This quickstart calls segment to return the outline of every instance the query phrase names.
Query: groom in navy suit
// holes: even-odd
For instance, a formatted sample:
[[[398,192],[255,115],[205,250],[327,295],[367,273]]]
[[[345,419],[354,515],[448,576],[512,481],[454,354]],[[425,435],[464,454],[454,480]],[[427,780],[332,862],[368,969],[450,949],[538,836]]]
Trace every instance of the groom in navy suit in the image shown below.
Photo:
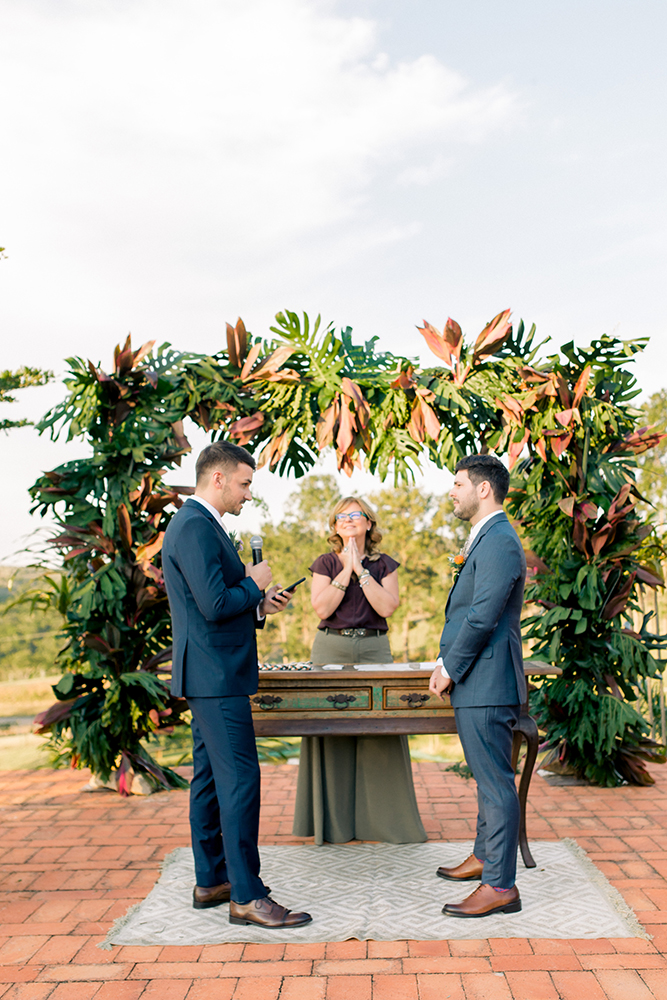
[[[309,914],[292,912],[274,901],[259,875],[260,862],[257,844],[260,800],[260,775],[249,697],[258,689],[258,665],[255,629],[263,626],[264,616],[282,611],[290,600],[274,586],[263,595],[273,576],[266,560],[244,566],[222,520],[222,514],[238,515],[246,501],[251,500],[250,486],[255,468],[254,458],[243,448],[224,440],[205,447],[197,460],[195,493],[172,518],[165,534],[162,552],[162,565],[173,621],[172,694],[186,698],[192,714],[194,776],[191,784],[190,821],[196,876],[193,903],[195,908],[209,908],[230,900],[230,922],[271,927],[294,927],[311,921]]]
[[[478,789],[477,834],[472,855],[454,868],[439,867],[438,876],[456,882],[479,880],[482,884],[461,903],[446,904],[442,912],[453,917],[484,917],[496,912],[518,912],[522,905],[515,881],[520,812],[512,760],[513,729],[526,696],[520,625],[526,565],[522,544],[501,508],[509,487],[509,472],[494,455],[472,455],[458,462],[451,495],[455,515],[473,526],[463,551],[465,560],[449,594],[440,648],[441,661],[431,677],[430,690],[438,696],[450,693],[460,740]]]

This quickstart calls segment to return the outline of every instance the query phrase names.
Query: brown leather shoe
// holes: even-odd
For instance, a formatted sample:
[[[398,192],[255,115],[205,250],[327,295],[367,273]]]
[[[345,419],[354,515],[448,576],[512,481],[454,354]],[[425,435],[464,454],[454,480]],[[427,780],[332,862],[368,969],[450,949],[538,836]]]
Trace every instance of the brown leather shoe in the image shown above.
[[[470,895],[459,904],[446,904],[442,911],[444,915],[466,918],[476,918],[483,917],[496,913],[512,913],[521,911],[522,907],[520,896],[516,886],[504,892],[498,892],[491,886],[487,884],[482,884]]]
[[[230,901],[231,886],[231,882],[225,882],[217,886],[211,887],[203,887],[195,886],[193,893],[193,907],[196,909],[203,909],[217,906]]]
[[[453,868],[439,867],[436,872],[437,876],[447,880],[458,881],[464,881],[477,880],[481,879],[483,868],[483,862],[479,861],[472,853],[464,862]]]
[[[234,924],[244,925],[255,924],[266,928],[295,927],[312,922],[312,917],[306,912],[293,912],[277,903],[267,896],[261,899],[252,900],[244,905],[231,900],[230,907],[229,923]]]
[[[225,882],[215,887],[201,887],[195,886],[193,893],[193,908],[198,909],[203,909],[217,906],[231,901],[231,882]],[[266,890],[268,895],[271,890],[267,885]]]

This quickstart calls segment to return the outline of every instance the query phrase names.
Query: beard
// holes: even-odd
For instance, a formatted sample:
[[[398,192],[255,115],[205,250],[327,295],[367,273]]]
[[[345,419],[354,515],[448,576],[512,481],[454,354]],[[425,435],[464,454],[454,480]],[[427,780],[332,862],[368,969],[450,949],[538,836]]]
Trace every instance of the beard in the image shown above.
[[[458,506],[454,510],[454,515],[458,518],[465,521],[469,521],[476,515],[479,510],[480,502],[478,497],[475,495],[464,501],[459,501]]]

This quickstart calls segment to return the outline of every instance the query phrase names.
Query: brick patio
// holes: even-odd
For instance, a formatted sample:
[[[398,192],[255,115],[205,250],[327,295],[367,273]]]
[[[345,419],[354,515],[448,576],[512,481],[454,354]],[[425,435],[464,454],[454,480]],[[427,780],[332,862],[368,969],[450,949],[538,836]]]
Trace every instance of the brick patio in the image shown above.
[[[188,844],[187,791],[124,800],[111,793],[82,793],[85,772],[15,771],[0,773],[1,840],[0,929],[0,996],[5,1000],[151,1000],[463,1000],[665,1000],[667,996],[667,769],[655,768],[656,785],[651,788],[552,787],[535,775],[529,801],[529,833],[535,840],[574,837],[630,904],[653,940],[630,939],[602,940],[484,939],[461,941],[342,942],[325,944],[234,944],[185,947],[120,947],[107,952],[97,948],[113,921],[147,894],[157,877],[159,863],[172,848]],[[475,810],[474,785],[434,764],[413,765],[422,814],[430,839],[470,839]],[[290,832],[297,767],[263,765],[263,816],[261,834],[263,843],[296,843]]]

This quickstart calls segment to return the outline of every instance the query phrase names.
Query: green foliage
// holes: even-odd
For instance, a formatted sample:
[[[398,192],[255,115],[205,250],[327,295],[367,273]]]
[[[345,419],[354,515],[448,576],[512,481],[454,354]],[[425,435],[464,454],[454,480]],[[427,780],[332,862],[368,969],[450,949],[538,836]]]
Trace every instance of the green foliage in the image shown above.
[[[605,336],[586,349],[567,344],[543,364],[518,370],[519,381],[506,414],[508,439],[516,436],[515,426],[528,445],[530,456],[517,466],[508,507],[523,527],[532,549],[528,597],[539,609],[525,621],[527,640],[533,644],[532,654],[562,668],[562,676],[544,683],[533,695],[533,710],[547,733],[553,756],[573,771],[599,784],[614,785],[624,780],[647,784],[652,780],[643,765],[644,760],[664,761],[664,749],[647,739],[647,725],[630,703],[637,699],[645,677],[658,675],[659,667],[651,652],[661,640],[649,630],[651,615],[640,615],[638,588],[662,586],[660,545],[651,540],[652,528],[637,515],[638,492],[634,484],[635,454],[658,442],[647,428],[637,430],[637,413],[629,403],[638,394],[633,377],[620,366],[642,346],[640,342],[621,342]]]
[[[22,679],[51,676],[55,671],[55,662],[59,645],[59,631],[62,624],[62,617],[56,610],[48,609],[34,613],[24,601],[26,592],[32,590],[37,579],[36,571],[24,570],[14,570],[0,567],[0,682]]]
[[[662,585],[658,563],[662,551],[636,512],[635,455],[660,443],[661,436],[637,425],[636,384],[625,366],[644,343],[602,337],[584,349],[565,343],[560,352],[540,362],[534,327],[510,326],[509,309],[493,318],[470,345],[451,318],[441,333],[426,322],[419,330],[442,364],[420,370],[413,359],[376,351],[375,339],[355,346],[348,327],[338,337],[332,327],[288,311],[277,315],[271,342],[250,336],[241,320],[227,327],[227,349],[212,356],[177,353],[168,344],[116,347],[111,375],[83,359],[71,358],[66,398],[41,421],[39,431],[86,440],[94,453],[43,475],[31,489],[35,512],[53,514],[61,527],[53,542],[64,558],[62,574],[45,579],[32,605],[64,615],[63,646],[57,657],[66,677],[56,689],[58,703],[41,718],[58,761],[90,766],[101,775],[137,767],[167,785],[176,779],[152,760],[146,746],[152,735],[185,722],[185,702],[170,697],[166,680],[172,630],[159,563],[165,527],[190,487],[167,487],[162,479],[189,449],[183,423],[188,418],[216,437],[230,437],[253,450],[260,465],[299,477],[312,468],[321,450],[333,445],[342,471],[363,465],[383,480],[392,472],[396,489],[375,496],[389,551],[402,561],[403,603],[394,620],[404,655],[433,654],[431,628],[440,628],[446,583],[445,556],[459,547],[447,505],[406,486],[425,454],[441,467],[452,467],[462,454],[481,450],[507,454],[515,475],[510,507],[533,551],[530,595],[540,609],[527,624],[536,653],[564,669],[558,683],[544,682],[535,705],[555,749],[576,770],[604,783],[650,780],[642,761],[660,752],[646,743],[642,719],[625,702],[635,700],[639,680],[656,672],[646,619],[638,631],[631,627],[638,587]],[[326,545],[322,511],[335,497],[335,486],[322,482],[299,492],[283,526],[265,527],[266,544],[288,585]],[[297,594],[292,612],[267,626],[265,641],[290,659],[307,655],[315,625],[305,586]],[[318,531],[306,526],[319,508]]]
[[[54,376],[52,372],[26,366],[22,366],[19,370],[13,371],[7,370],[0,372],[0,403],[14,403],[17,399],[11,394],[15,390],[35,386],[43,385],[52,380]],[[16,421],[1,419],[0,424],[0,430],[6,431],[10,429],[30,425],[30,421],[23,419]]]

